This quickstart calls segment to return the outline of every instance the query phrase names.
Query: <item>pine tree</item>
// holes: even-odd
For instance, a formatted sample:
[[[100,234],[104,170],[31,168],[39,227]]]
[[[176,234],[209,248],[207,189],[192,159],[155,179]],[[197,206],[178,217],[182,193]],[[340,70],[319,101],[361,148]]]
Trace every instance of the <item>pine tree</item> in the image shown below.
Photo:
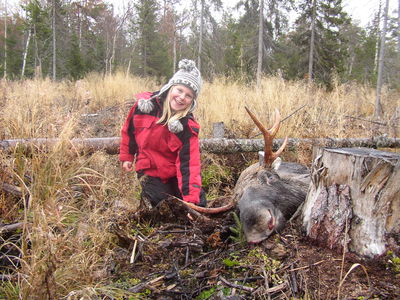
[[[72,38],[71,38],[68,56],[67,63],[67,65],[70,77],[75,80],[79,79],[83,77],[85,73],[85,68],[83,60],[81,54],[79,46],[79,42],[78,38],[76,34],[73,34]]]
[[[321,82],[329,88],[333,84],[334,77],[341,76],[346,72],[346,58],[348,55],[346,37],[341,30],[351,21],[343,9],[342,0],[317,0],[315,8],[314,42],[313,65],[313,79],[317,82]],[[313,14],[313,0],[303,0],[298,7],[302,12],[296,22],[296,31],[293,36],[294,42],[301,54],[296,65],[298,66],[297,74],[307,74],[309,62],[309,54],[311,35],[310,26]]]
[[[160,9],[156,0],[143,0],[135,3],[134,7],[136,14],[131,21],[133,34],[135,35],[136,39],[134,46],[135,54],[138,65],[138,74],[144,76],[155,76],[160,80],[171,75],[171,61],[168,55],[168,51],[162,36],[159,32],[159,20],[158,18]]]

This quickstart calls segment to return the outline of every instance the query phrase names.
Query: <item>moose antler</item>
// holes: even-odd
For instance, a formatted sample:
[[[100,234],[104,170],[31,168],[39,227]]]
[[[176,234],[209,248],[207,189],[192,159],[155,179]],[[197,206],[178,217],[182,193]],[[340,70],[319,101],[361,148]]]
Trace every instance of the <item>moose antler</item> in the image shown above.
[[[221,207],[209,208],[211,207],[201,207],[189,202],[184,202],[185,205],[198,212],[203,213],[212,214],[216,214],[224,212],[234,208],[234,203],[230,203],[225,205]]]
[[[249,115],[258,128],[260,129],[264,137],[264,164],[266,167],[270,167],[275,159],[279,157],[279,156],[283,151],[287,144],[288,138],[286,137],[283,143],[279,149],[275,152],[272,151],[273,140],[280,127],[281,117],[279,112],[276,108],[275,113],[275,120],[274,124],[271,128],[267,130],[263,125],[249,109],[245,107],[246,110]]]

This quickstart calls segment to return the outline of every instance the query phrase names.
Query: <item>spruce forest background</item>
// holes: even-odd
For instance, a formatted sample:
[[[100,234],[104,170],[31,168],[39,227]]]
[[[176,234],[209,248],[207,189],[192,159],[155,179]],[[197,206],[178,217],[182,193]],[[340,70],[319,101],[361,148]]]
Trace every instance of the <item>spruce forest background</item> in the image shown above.
[[[204,82],[195,116],[201,126],[200,138],[213,138],[213,124],[224,122],[226,139],[260,138],[259,132],[244,110],[246,104],[265,125],[271,124],[274,110],[278,108],[284,120],[276,138],[321,138],[398,137],[400,114],[400,51],[398,11],[390,11],[386,26],[384,60],[379,59],[384,21],[378,7],[375,16],[362,28],[344,12],[342,0],[251,0],[237,1],[238,10],[230,11],[217,0],[186,1],[164,0],[125,1],[126,9],[116,11],[112,6],[101,0],[20,0],[18,7],[7,5],[12,0],[0,2],[0,134],[0,299],[132,300],[145,299],[400,299],[400,249],[396,248],[371,261],[356,258],[351,252],[336,253],[305,240],[299,223],[292,223],[281,233],[256,246],[247,245],[242,234],[240,221],[233,211],[201,221],[189,219],[180,209],[146,211],[140,208],[140,183],[135,173],[123,173],[117,155],[75,147],[72,142],[73,138],[117,137],[133,101],[133,94],[144,91],[155,91],[173,74],[180,58],[194,59],[203,74]],[[230,202],[233,189],[241,172],[258,159],[257,153],[214,154],[202,150],[202,181],[210,208]],[[313,145],[304,141],[295,149],[287,149],[282,155],[282,160],[311,165]],[[9,139],[57,138],[55,145],[44,147],[28,143],[2,149]],[[380,95],[381,113],[377,115],[376,95]]]
[[[257,0],[238,1],[231,11],[219,0],[187,1],[172,0],[166,1],[147,0],[141,1],[125,1],[126,7],[118,11],[105,1],[97,0],[38,0],[22,1],[16,6],[7,5],[7,1],[3,2],[0,35],[0,72],[8,79],[30,78],[35,76],[76,80],[91,72],[109,74],[119,69],[134,75],[156,77],[161,83],[173,73],[180,58],[190,58],[196,60],[205,79],[209,81],[220,75],[251,81],[255,78],[257,66],[261,63],[261,72],[265,75],[277,75],[289,80],[301,79],[308,76],[310,52],[311,22],[315,20],[313,40],[314,47],[312,59],[313,69],[312,76],[315,82],[330,88],[334,82],[356,81],[360,83],[375,84],[381,36],[383,7],[377,7],[375,15],[364,28],[353,21],[343,8],[343,0],[312,0],[264,1],[262,22],[259,18],[260,6]],[[400,84],[399,33],[399,22],[398,11],[389,11],[387,27],[383,83],[392,88],[398,88]],[[262,45],[262,62],[257,59],[260,41]],[[257,33],[262,23],[263,29],[262,41]]]

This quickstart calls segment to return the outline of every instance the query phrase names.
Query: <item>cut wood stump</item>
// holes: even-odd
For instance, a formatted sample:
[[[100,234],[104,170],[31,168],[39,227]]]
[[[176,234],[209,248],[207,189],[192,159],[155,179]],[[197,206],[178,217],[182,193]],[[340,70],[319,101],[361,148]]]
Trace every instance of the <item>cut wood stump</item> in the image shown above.
[[[388,250],[400,250],[400,154],[392,152],[387,152],[366,148],[342,148],[332,149],[315,147],[313,153],[313,164],[311,170],[311,183],[307,197],[301,212],[301,219],[306,235],[320,245],[337,250],[345,249],[360,255],[371,258],[383,254]]]

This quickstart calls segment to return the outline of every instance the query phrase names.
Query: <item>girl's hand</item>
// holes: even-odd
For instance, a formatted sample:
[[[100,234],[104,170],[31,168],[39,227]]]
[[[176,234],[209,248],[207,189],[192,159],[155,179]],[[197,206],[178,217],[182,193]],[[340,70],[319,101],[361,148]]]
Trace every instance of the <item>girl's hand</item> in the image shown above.
[[[122,167],[124,171],[128,172],[132,172],[133,170],[134,169],[132,167],[133,163],[129,161],[125,161],[122,163]]]

